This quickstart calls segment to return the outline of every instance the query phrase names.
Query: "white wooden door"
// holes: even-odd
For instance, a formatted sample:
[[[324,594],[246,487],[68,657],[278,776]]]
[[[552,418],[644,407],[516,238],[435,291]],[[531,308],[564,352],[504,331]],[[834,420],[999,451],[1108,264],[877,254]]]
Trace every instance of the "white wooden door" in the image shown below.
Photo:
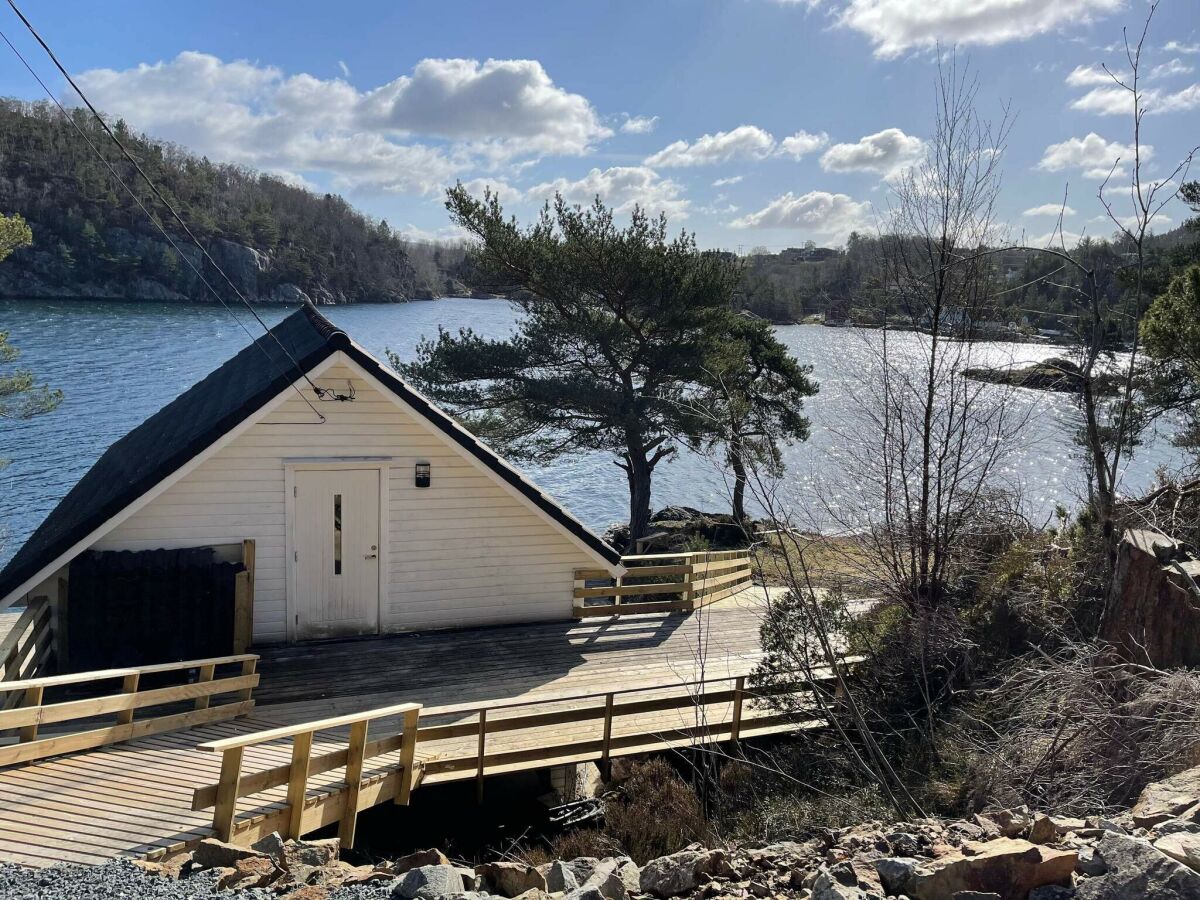
[[[295,474],[294,525],[293,529],[296,596],[294,606],[296,638],[300,640],[379,633],[380,474],[378,470],[298,470]]]

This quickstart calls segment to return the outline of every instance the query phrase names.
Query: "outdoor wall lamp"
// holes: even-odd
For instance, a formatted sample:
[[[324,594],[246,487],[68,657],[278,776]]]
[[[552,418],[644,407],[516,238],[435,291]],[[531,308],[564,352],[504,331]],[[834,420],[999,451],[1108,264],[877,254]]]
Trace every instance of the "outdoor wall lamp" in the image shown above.
[[[424,462],[418,462],[415,466],[415,486],[419,488],[426,488],[430,486],[431,476],[431,467],[430,463]]]

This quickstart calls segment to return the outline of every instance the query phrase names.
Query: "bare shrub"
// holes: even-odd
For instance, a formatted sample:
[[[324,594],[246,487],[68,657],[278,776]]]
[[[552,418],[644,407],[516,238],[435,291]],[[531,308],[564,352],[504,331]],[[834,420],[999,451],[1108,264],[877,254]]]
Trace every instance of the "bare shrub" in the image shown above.
[[[1095,645],[1069,646],[1053,656],[1039,652],[1019,660],[977,693],[943,732],[944,752],[963,767],[961,782],[968,787],[963,799],[970,807],[1026,805],[1063,812],[1090,813],[1129,805],[1148,782],[1200,762],[1200,672],[1185,670],[1164,671],[1116,661],[1106,648]]]
[[[669,763],[659,756],[649,759],[629,762],[619,795],[606,804],[605,833],[621,845],[627,854],[640,864],[657,857],[673,853],[696,841],[704,842],[711,834],[700,799]]]

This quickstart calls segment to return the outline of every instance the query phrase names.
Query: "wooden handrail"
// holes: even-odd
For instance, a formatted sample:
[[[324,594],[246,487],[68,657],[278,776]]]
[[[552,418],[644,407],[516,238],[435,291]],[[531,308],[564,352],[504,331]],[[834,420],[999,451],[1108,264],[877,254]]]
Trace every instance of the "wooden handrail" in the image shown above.
[[[120,678],[129,676],[188,670],[201,667],[257,661],[259,657],[255,654],[239,654],[227,656],[183,661],[135,667],[117,668],[43,677],[12,682],[0,682],[0,691],[24,690],[35,687],[47,688]]]
[[[0,711],[0,730],[19,729],[17,743],[0,747],[0,767],[92,748],[135,738],[227,719],[248,713],[253,707],[252,691],[259,683],[256,654],[241,655],[47,677],[0,684],[0,691],[23,691],[23,701],[19,707]],[[97,697],[44,703],[46,688],[113,680],[121,678],[120,689]],[[39,738],[39,728],[44,725],[88,719],[116,713],[114,724]],[[143,674],[186,671],[199,670],[198,681],[142,690]],[[193,703],[192,709],[135,721],[136,710],[188,701]],[[216,677],[218,665],[239,665],[238,673]],[[232,699],[212,706],[213,696],[233,694]]]
[[[275,813],[281,831],[294,838],[324,824],[331,811],[338,815],[339,833],[343,846],[354,846],[357,812],[385,795],[407,806],[416,775],[415,754],[421,705],[417,703],[402,703],[371,710],[281,727],[199,744],[199,749],[223,754],[219,782],[194,789],[192,810],[213,808],[213,828],[220,840],[229,841],[234,836],[238,799],[287,784],[287,799],[283,810]],[[243,776],[242,769],[246,748],[291,738],[292,750],[290,763]],[[348,726],[350,731],[346,747],[314,757],[312,753],[315,733]],[[343,767],[346,773],[338,790],[322,792],[310,805],[307,798],[309,780],[313,777]],[[402,730],[385,738],[368,741],[368,729],[372,720],[403,716]],[[367,761],[399,749],[399,762],[364,774]],[[370,787],[372,795],[364,801],[363,792]]]
[[[724,598],[749,586],[752,575],[749,552],[745,550],[727,551],[687,551],[678,553],[644,554],[622,557],[625,573],[610,585],[589,586],[588,581],[611,580],[612,576],[604,570],[580,569],[574,571],[574,615],[578,618],[597,616],[667,612],[689,612]],[[579,601],[612,597],[610,602],[588,605]],[[678,595],[678,599],[641,599],[657,595]],[[644,582],[649,578],[669,578],[669,581]],[[625,603],[626,598],[635,598],[633,602]]]
[[[48,598],[39,596],[30,599],[26,606],[0,644],[0,688],[20,680],[22,675],[35,672],[48,661],[52,653],[52,609]],[[12,705],[12,698],[1,698],[0,709]]]

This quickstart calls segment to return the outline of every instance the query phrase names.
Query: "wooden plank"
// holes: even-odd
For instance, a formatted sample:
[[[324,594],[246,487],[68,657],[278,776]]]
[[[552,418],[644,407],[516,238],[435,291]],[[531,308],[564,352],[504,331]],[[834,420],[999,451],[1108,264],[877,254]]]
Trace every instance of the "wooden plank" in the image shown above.
[[[487,708],[479,709],[478,718],[477,770],[476,781],[476,800],[478,805],[482,805],[484,796],[484,789],[486,754],[487,718]]]
[[[416,772],[414,771],[415,753],[419,728],[420,709],[407,711],[404,715],[402,736],[403,740],[399,759],[400,773],[403,778],[400,788],[395,797],[395,802],[400,805],[409,805],[411,792],[416,782]]]
[[[26,689],[22,702],[23,707],[29,708],[29,711],[35,714],[39,714],[43,696],[43,687],[37,686]],[[21,728],[19,734],[19,742],[31,746],[31,742],[36,742],[40,720],[40,716]]]
[[[294,735],[287,794],[287,802],[289,809],[289,816],[286,837],[298,839],[303,835],[302,826],[313,737],[312,731]]]
[[[240,775],[244,752],[244,746],[233,746],[223,752],[217,798],[213,816],[213,827],[218,838],[223,841],[229,841],[233,831],[233,825],[239,792]]]
[[[244,747],[290,737],[305,731],[319,731],[348,726],[362,720],[399,715],[422,707],[418,703],[401,703],[365,712],[354,713],[290,726],[285,726],[221,740],[206,742],[198,745],[198,749],[210,752],[220,752],[233,747]]]
[[[635,585],[623,585],[615,587],[578,588],[574,590],[574,598],[579,599],[612,596],[639,596],[668,593],[682,593],[688,586],[682,582],[672,582]]]
[[[124,725],[117,725],[61,736],[52,737],[0,748],[0,767],[50,756],[81,751],[157,733],[171,731],[246,714],[254,707],[254,700],[221,705],[200,711],[193,711],[143,720]]]
[[[133,720],[134,710],[133,703],[138,690],[140,675],[139,673],[134,673],[124,677],[122,685],[122,691],[128,695],[129,706],[120,710],[117,714],[116,720],[118,724],[125,725],[131,724]]]
[[[208,664],[219,665],[245,662],[251,660],[257,661],[258,656],[253,654],[239,654],[228,656],[193,660],[136,667],[129,667],[53,676],[19,681],[0,683],[0,691],[22,690],[30,686],[53,687],[85,683],[102,680],[121,678],[136,673],[141,675],[192,669]]]
[[[690,610],[690,604],[685,599],[675,601],[666,601],[623,604],[619,606],[615,604],[609,604],[594,606],[583,606],[577,605],[573,607],[573,618],[584,618],[607,617],[615,615],[632,615],[671,612],[681,612]],[[674,592],[679,593],[679,587]]]
[[[199,667],[197,681],[202,684],[212,682],[215,674],[215,665],[210,664]],[[206,694],[197,698],[195,702],[194,708],[198,710],[208,708],[211,699],[211,695]]]

